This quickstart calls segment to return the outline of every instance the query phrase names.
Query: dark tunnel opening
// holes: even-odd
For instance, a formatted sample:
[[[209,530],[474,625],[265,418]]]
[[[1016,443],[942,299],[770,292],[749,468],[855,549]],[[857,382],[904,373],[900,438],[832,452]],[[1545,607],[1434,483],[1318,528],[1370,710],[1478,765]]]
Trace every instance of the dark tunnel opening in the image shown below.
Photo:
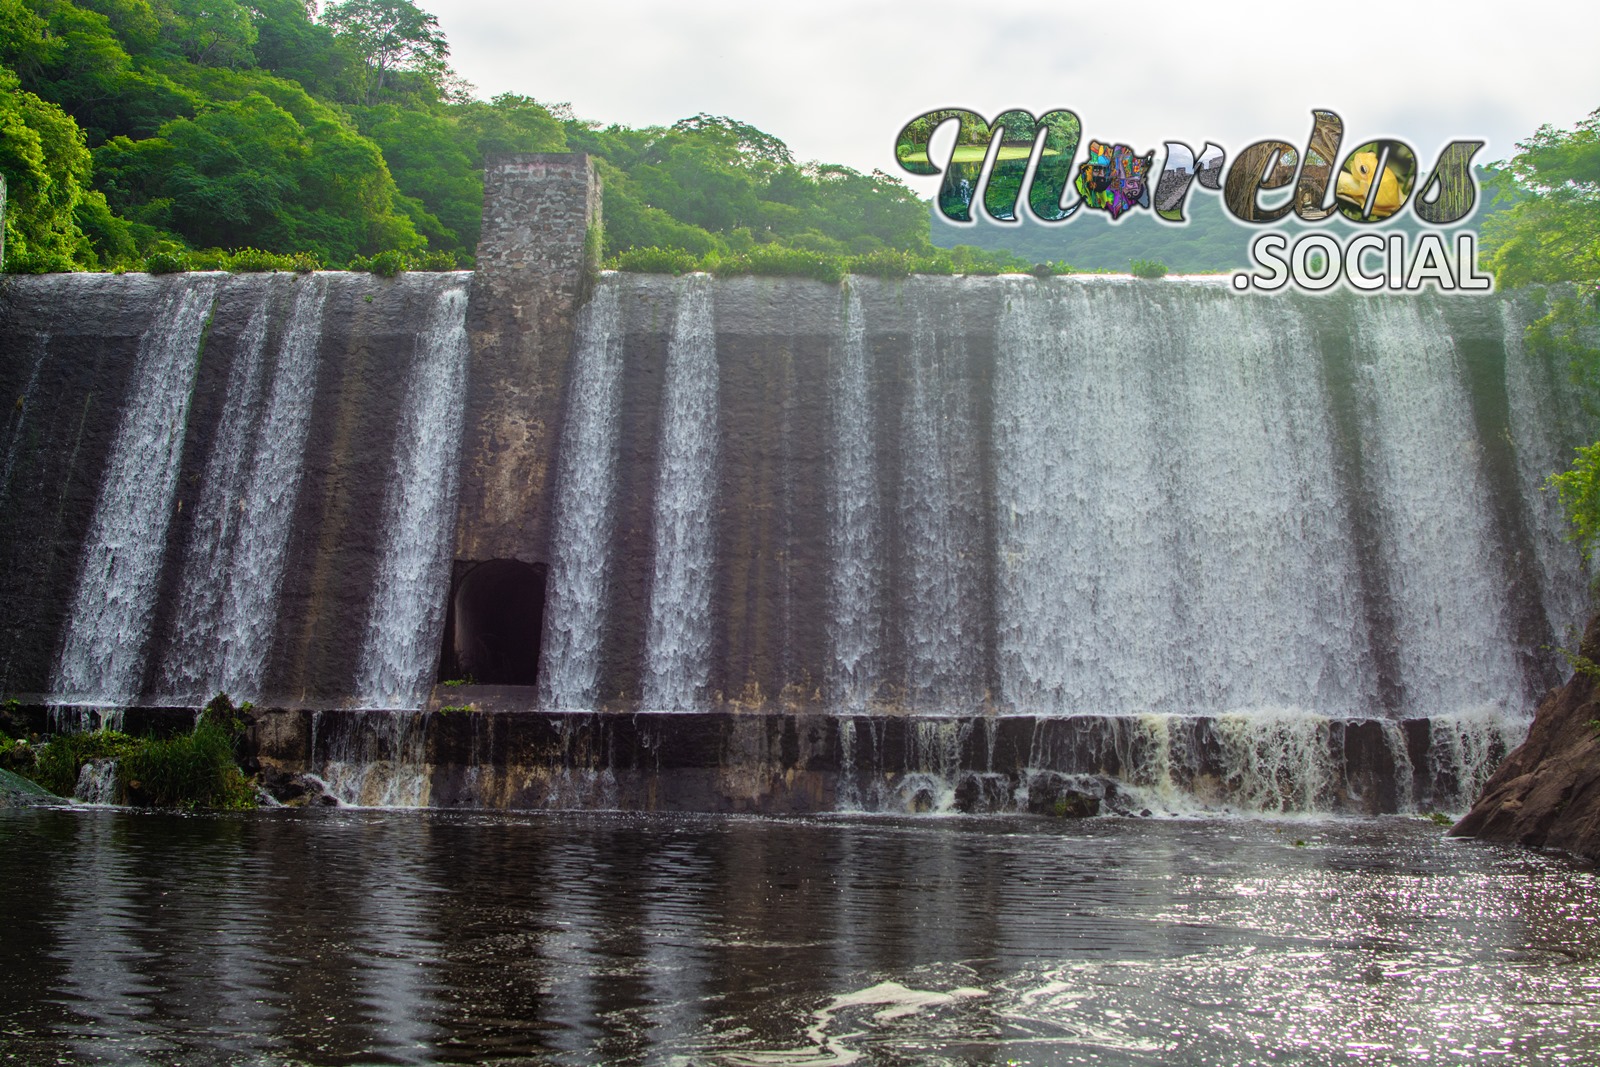
[[[478,684],[530,686],[537,685],[546,587],[546,567],[542,564],[530,564],[514,560],[489,560],[472,567],[459,581],[451,605],[451,642],[445,660],[453,658],[456,672]]]

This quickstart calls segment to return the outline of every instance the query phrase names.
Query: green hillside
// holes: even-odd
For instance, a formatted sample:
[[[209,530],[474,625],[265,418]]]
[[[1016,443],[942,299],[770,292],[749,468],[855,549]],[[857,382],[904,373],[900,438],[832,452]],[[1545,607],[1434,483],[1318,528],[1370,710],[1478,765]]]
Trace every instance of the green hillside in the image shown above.
[[[505,152],[582,151],[593,155],[605,186],[604,254],[623,269],[809,274],[993,273],[1004,270],[1127,270],[1133,260],[1159,261],[1175,272],[1225,271],[1245,266],[1251,230],[1226,215],[1215,192],[1192,191],[1188,226],[1172,226],[1141,209],[1116,222],[1088,210],[1062,224],[950,226],[895,176],[796,160],[781,139],[734,119],[700,114],[664,128],[635,129],[579,119],[566,107],[511,93],[481,101],[449,67],[449,46],[433,17],[408,0],[342,0],[320,6],[305,0],[0,0],[0,170],[7,182],[5,271],[207,268],[468,266],[477,243],[485,158]],[[1408,212],[1399,226],[1417,228]]]
[[[923,203],[896,178],[796,160],[780,139],[732,119],[701,114],[664,129],[603,126],[518,94],[477,101],[448,65],[449,47],[434,18],[407,0],[344,0],[321,7],[299,0],[0,0],[0,169],[10,186],[4,268],[18,272],[137,267],[155,254],[174,264],[227,265],[212,249],[255,249],[336,267],[392,252],[433,265],[469,263],[478,235],[484,159],[495,153],[568,150],[592,153],[606,186],[606,254],[650,247],[753,264],[843,257],[865,257],[875,262],[955,261],[932,246]],[[1015,267],[1008,256],[966,255],[960,263]],[[273,258],[253,255],[226,261],[270,265]]]

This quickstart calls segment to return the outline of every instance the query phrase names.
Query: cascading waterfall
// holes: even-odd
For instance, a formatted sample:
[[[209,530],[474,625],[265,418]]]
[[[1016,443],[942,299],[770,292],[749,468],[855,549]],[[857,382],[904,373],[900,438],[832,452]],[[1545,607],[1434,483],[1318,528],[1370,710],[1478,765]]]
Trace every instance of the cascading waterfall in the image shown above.
[[[1327,405],[1305,326],[1291,309],[1223,297],[1184,302],[1180,314],[1129,314],[1127,301],[1080,286],[1062,292],[1019,282],[1009,288],[1000,323],[995,412],[998,628],[1002,693],[1008,710],[1044,714],[1218,713],[1238,710],[1302,708],[1335,715],[1369,711],[1374,685],[1346,511],[1336,482]]]
[[[1127,322],[1109,297],[1076,288],[1060,297],[1019,286],[1008,293],[1000,324],[995,410],[998,547],[997,606],[1002,699],[1013,708],[1057,713],[1170,709],[1178,689],[1167,650],[1175,648],[1171,518],[1160,499],[1173,491],[1157,442],[1161,415],[1151,379],[1156,355],[1139,333],[1143,322]]]
[[[862,711],[874,695],[880,671],[882,552],[880,505],[878,500],[873,422],[865,322],[860,296],[854,285],[846,288],[844,336],[833,394],[834,442],[829,557],[832,569],[829,637],[833,652],[832,699],[841,710]]]
[[[240,525],[229,568],[228,597],[224,602],[221,629],[226,656],[222,670],[223,687],[242,696],[259,695],[277,611],[276,606],[301,477],[318,363],[317,354],[327,290],[324,280],[301,280],[279,347],[277,365],[267,405],[256,434],[254,462],[241,501]]]
[[[655,501],[653,577],[648,621],[642,706],[647,710],[690,711],[701,707],[709,669],[712,572],[715,549],[713,514],[716,487],[718,388],[716,341],[709,276],[694,275],[684,280],[667,356]]]
[[[961,752],[967,736],[973,728],[971,720],[929,718],[914,723],[908,760],[908,771],[900,779],[897,799],[900,805],[911,810],[949,810],[954,798],[954,785],[961,770]]]
[[[173,635],[163,669],[163,686],[169,693],[193,700],[204,698],[203,691],[214,678],[221,684],[221,672],[216,667],[223,654],[218,637],[218,617],[227,592],[226,574],[236,535],[242,482],[248,467],[250,430],[258,409],[268,328],[270,292],[264,291],[239,340],[227,384],[227,402],[217,426],[213,447],[206,466],[185,562]]]
[[[368,708],[419,708],[425,697],[438,654],[450,557],[450,542],[458,492],[458,457],[464,420],[468,345],[465,320],[467,292],[463,282],[451,277],[438,294],[424,330],[418,335],[395,447],[395,458],[385,495],[383,544],[356,682],[356,705]]]
[[[1219,285],[1034,279],[851,279],[837,291],[693,276],[673,282],[605,276],[579,315],[557,450],[538,707],[593,712],[620,692],[640,694],[637,711],[716,711],[723,682],[731,705],[840,713],[836,733],[801,731],[805,759],[837,758],[837,804],[871,809],[1024,807],[1116,783],[1118,809],[1418,810],[1459,808],[1523,731],[1540,665],[1539,629],[1563,638],[1585,610],[1581,562],[1559,533],[1559,503],[1537,486],[1587,433],[1555,366],[1522,343],[1525,303],[1237,297]],[[108,710],[145,696],[147,645],[167,653],[151,693],[192,704],[219,690],[257,699],[285,597],[308,608],[302,646],[340,617],[356,650],[289,662],[283,674],[329,702],[380,713],[326,720],[314,766],[346,800],[383,805],[536,796],[499,769],[515,748],[502,734],[462,778],[434,750],[464,717],[421,714],[442,634],[468,369],[464,279],[418,277],[386,293],[419,318],[386,478],[348,431],[364,424],[334,397],[337,425],[311,431],[312,397],[348,341],[323,304],[353,281],[339,276],[234,280],[197,276],[147,283],[154,313],[127,385],[92,517],[53,680],[62,728],[115,722]],[[36,320],[8,373],[31,399],[6,421],[6,477],[40,478],[28,448],[64,355],[81,342]],[[196,485],[178,506],[174,492],[201,340],[212,304],[233,358],[200,381],[220,396]],[[630,405],[657,394],[627,372],[636,330],[667,338],[652,470],[628,471]],[[580,804],[633,795],[622,748],[562,750],[571,776],[533,802]],[[300,484],[318,495],[297,510],[356,525],[362,536],[282,588]],[[161,558],[172,514],[190,519],[181,569]],[[601,651],[642,654],[640,682],[612,679]],[[173,593],[163,642],[148,633],[160,588]],[[782,409],[751,433],[751,401]],[[353,697],[337,680],[355,659]]]
[[[1483,788],[1503,757],[1521,743],[1526,731],[1524,723],[1506,717],[1491,707],[1461,713],[1434,716],[1429,722],[1428,772],[1435,780],[1454,785],[1454,791],[1439,799],[1439,805],[1447,810],[1466,810],[1482,792]]]
[[[182,700],[199,701],[220,690],[241,699],[259,699],[300,480],[314,388],[323,308],[328,294],[324,278],[300,280],[278,347],[276,364],[265,408],[261,410],[268,293],[248,323],[228,383],[227,403],[203,480],[200,506],[183,575],[179,609],[165,672],[168,690]]]
[[[972,416],[972,390],[960,373],[964,353],[959,330],[951,328],[946,304],[919,287],[913,298],[914,324],[902,434],[902,471],[899,489],[902,614],[901,630],[908,704],[919,711],[975,711],[981,689],[975,604],[982,554],[975,530],[978,507],[976,465],[977,438]]]
[[[1251,715],[1229,715],[1218,718],[1212,730],[1220,743],[1220,760],[1233,802],[1248,811],[1296,811],[1325,810],[1331,801],[1337,773],[1329,757],[1332,722],[1322,717],[1258,713]]]
[[[1450,714],[1481,707],[1521,709],[1526,702],[1526,682],[1517,663],[1506,618],[1506,578],[1499,568],[1470,401],[1460,377],[1454,342],[1437,317],[1413,301],[1374,299],[1357,302],[1355,336],[1358,382],[1365,411],[1364,433],[1382,524],[1381,549],[1388,577],[1404,713],[1421,716]]]
[[[126,704],[136,700],[141,687],[147,643],[165,550],[189,407],[197,371],[201,340],[220,282],[215,276],[197,275],[175,280],[140,343],[132,384],[98,496],[90,531],[84,547],[74,597],[51,686],[53,703]]]
[[[311,745],[312,763],[328,794],[343,804],[370,807],[421,807],[429,801],[429,779],[426,763],[428,713],[403,710],[372,710],[359,715],[313,712]]]
[[[617,473],[619,416],[623,355],[619,308],[615,287],[602,284],[582,313],[577,330],[569,398],[556,486],[554,546],[547,590],[544,636],[541,643],[541,704],[556,710],[592,708],[597,700],[604,603],[610,566],[610,535]]]
[[[74,799],[87,804],[107,805],[115,803],[119,761],[115,759],[96,759],[84,763],[80,769],[74,792]]]
[[[1390,805],[1460,810],[1525,730],[1529,693],[1509,635],[1507,595],[1460,360],[1439,309],[1414,301],[1361,301],[1352,333],[1357,415],[1379,559],[1358,559],[1357,517],[1324,372],[1316,305],[1193,290],[1142,302],[1111,286],[1047,286],[1008,278],[997,328],[993,428],[997,657],[1002,713],[1126,718],[1126,736],[1101,718],[1086,730],[1110,730],[1107,757],[1139,799],[1170,811],[1203,801],[1265,811],[1327,810],[1372,787],[1343,766],[1347,722],[1366,718],[1360,760],[1393,766]],[[1559,512],[1537,485],[1581,432],[1566,426],[1555,387],[1521,348],[1519,311],[1505,303],[1508,395],[1523,501],[1538,530],[1544,601],[1554,633],[1582,621],[1583,598],[1577,554],[1559,539]],[[923,362],[907,371],[902,486],[908,559],[897,604],[924,649],[940,641],[915,546],[951,565],[960,558],[917,502],[939,499],[936,475],[938,382]],[[1384,635],[1398,663],[1400,704],[1388,704],[1380,688],[1364,569],[1375,570],[1393,631]],[[901,785],[947,802],[958,788],[913,760]],[[1398,716],[1431,718],[1427,765],[1415,767]],[[839,794],[851,806],[886,806],[851,780]],[[924,317],[916,322],[916,350],[937,351]],[[834,597],[832,627],[851,622]],[[1038,767],[1059,765],[1059,753],[1039,752]],[[943,710],[962,704],[940,693]]]
[[[1510,436],[1515,446],[1520,492],[1536,554],[1541,598],[1552,635],[1567,647],[1576,648],[1591,605],[1586,582],[1573,579],[1590,576],[1576,544],[1562,536],[1566,523],[1558,493],[1544,490],[1545,477],[1570,465],[1575,447],[1591,443],[1594,435],[1563,382],[1564,370],[1528,348],[1523,337],[1529,320],[1520,303],[1507,299],[1500,304]]]

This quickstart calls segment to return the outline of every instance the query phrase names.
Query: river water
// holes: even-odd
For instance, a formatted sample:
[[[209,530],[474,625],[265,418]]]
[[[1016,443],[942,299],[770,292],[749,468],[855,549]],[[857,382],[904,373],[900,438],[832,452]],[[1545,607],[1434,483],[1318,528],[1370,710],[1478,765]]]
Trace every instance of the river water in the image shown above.
[[[1207,1064],[1492,1062],[1518,1064],[1600,1063],[1600,900],[1594,872],[1554,856],[1442,838],[1440,827],[1419,819],[1097,819],[1072,823],[1025,817],[803,818],[288,810],[223,817],[181,817],[85,807],[0,813],[0,1064],[147,1064]]]

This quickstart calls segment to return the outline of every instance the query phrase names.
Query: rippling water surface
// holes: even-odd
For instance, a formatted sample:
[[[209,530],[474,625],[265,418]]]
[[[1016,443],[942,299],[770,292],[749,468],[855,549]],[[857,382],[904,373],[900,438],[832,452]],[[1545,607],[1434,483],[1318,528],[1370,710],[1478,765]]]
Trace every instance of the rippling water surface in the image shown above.
[[[738,817],[466,814],[335,810],[194,819],[78,808],[0,814],[0,1063],[255,1064],[455,1063],[874,1064],[1203,1064],[1455,1062],[1463,1058],[1527,1064],[1600,1063],[1600,900],[1594,873],[1553,857],[1441,839],[1438,826],[1415,820],[982,820],[974,818],[769,820]]]

